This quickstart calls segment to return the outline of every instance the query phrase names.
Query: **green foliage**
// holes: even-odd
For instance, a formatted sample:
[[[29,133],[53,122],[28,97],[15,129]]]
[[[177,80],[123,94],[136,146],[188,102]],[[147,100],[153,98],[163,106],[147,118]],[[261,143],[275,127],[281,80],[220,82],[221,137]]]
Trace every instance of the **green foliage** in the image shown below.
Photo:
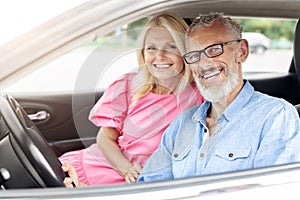
[[[258,32],[262,33],[272,40],[272,43],[276,43],[286,41],[284,42],[289,42],[293,41],[294,33],[296,25],[296,20],[275,19],[259,18],[253,19],[255,18],[235,18],[235,20],[239,21],[243,27],[243,32]],[[88,45],[98,45],[115,47],[122,46],[133,47],[142,28],[148,19],[147,18],[143,18],[125,26],[121,27],[115,31],[114,31]],[[123,37],[126,36],[126,39]]]
[[[296,20],[290,20],[262,19],[236,19],[240,22],[244,29],[242,30],[245,32],[258,32],[262,33],[271,39],[279,39],[284,38],[289,40],[292,41],[294,36],[294,33],[296,25]]]
[[[136,45],[136,41],[141,30],[141,29],[146,22],[148,18],[143,18],[141,19],[136,21],[132,23],[124,25],[123,27],[120,27],[108,34],[86,45],[89,46],[101,46],[107,48],[111,47],[112,48],[129,47],[133,47]]]
[[[147,18],[143,18],[141,19],[136,21],[132,23],[128,24],[127,31],[130,31],[129,37],[134,40],[136,40],[141,30],[141,27],[143,27],[145,23],[146,23],[148,19]]]

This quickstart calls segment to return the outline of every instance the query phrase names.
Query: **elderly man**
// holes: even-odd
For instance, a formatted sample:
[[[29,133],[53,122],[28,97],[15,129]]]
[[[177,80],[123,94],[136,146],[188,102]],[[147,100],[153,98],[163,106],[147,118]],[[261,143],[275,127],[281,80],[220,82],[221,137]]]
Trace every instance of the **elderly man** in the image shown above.
[[[200,92],[207,101],[184,112],[173,121],[164,134],[160,145],[147,162],[140,175],[138,181],[153,181],[187,177],[263,167],[300,161],[300,121],[294,106],[282,99],[277,98],[255,91],[251,84],[242,78],[242,64],[247,58],[249,51],[248,43],[241,35],[242,27],[230,18],[218,13],[198,16],[187,33],[187,52],[183,57],[186,63],[190,64],[195,79]]]

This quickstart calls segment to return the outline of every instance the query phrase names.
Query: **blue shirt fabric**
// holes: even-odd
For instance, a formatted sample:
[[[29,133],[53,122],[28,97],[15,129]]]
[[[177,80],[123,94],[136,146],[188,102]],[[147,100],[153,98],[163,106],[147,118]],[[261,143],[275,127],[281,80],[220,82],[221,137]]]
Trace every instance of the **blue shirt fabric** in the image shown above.
[[[149,159],[143,169],[138,179],[138,182],[164,180],[210,174],[235,171],[289,163],[300,161],[300,121],[296,110],[294,106],[284,100],[263,94],[255,90],[247,80],[244,86],[238,95],[220,116],[217,122],[217,127],[214,134],[203,142],[204,135],[208,130],[206,123],[206,118],[207,112],[211,103],[207,101],[184,112],[177,117],[164,132],[161,143],[158,148]]]

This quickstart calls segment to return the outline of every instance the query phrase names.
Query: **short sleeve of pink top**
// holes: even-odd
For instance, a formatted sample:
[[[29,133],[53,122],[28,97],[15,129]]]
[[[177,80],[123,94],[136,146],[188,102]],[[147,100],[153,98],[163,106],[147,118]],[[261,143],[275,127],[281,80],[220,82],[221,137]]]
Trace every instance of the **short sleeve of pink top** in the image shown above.
[[[131,83],[137,73],[130,73],[123,76],[112,84],[110,86],[105,93],[92,109],[89,118],[96,126],[103,127],[114,127],[120,132],[119,145],[126,157],[133,163],[138,163],[143,165],[149,157],[159,145],[162,135],[164,131],[170,123],[178,114],[187,109],[204,101],[195,84],[192,84],[185,89],[180,95],[170,94],[172,95],[162,95],[150,93],[141,98],[134,105],[130,105],[132,96]]]

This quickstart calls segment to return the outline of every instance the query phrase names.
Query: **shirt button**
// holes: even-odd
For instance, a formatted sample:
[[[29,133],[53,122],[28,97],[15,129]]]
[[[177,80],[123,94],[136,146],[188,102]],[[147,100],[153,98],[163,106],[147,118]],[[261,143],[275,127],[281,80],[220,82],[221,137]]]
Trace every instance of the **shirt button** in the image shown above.
[[[229,153],[228,155],[229,157],[233,157],[233,153]]]
[[[205,154],[204,153],[200,153],[200,158],[206,157],[205,156]]]
[[[178,158],[178,154],[176,152],[174,155],[174,158]]]
[[[207,133],[208,130],[206,129],[208,128],[204,128],[204,133]]]

